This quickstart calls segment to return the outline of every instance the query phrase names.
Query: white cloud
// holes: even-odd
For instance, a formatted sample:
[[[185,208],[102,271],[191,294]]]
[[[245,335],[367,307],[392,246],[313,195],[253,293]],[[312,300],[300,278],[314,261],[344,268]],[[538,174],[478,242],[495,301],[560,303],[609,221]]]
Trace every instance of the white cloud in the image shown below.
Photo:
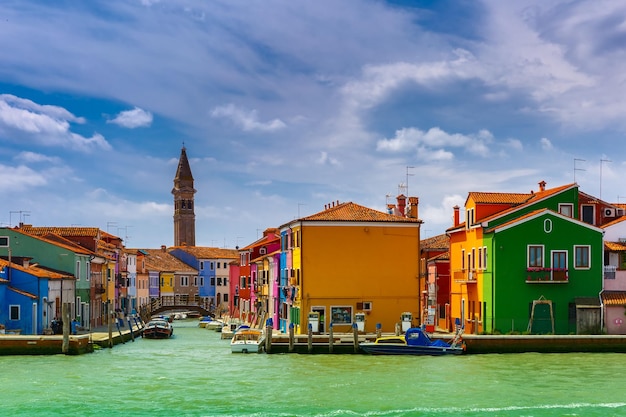
[[[383,139],[378,141],[377,146],[377,150],[381,151],[396,152],[404,152],[415,149],[419,150],[418,154],[423,158],[424,155],[438,159],[452,159],[453,155],[447,148],[459,148],[473,154],[485,157],[489,154],[489,149],[488,144],[493,142],[493,136],[488,130],[482,130],[473,135],[453,134],[448,133],[437,127],[425,131],[415,128],[404,128],[396,131],[396,136],[390,139]]]
[[[339,161],[336,159],[332,157],[330,157],[326,151],[322,151],[321,153],[320,151],[320,156],[316,161],[317,164],[324,165],[329,165],[336,166],[340,165]]]
[[[150,126],[153,120],[153,114],[140,108],[136,107],[134,109],[120,112],[116,117],[108,122],[109,123],[117,124],[117,125],[131,129],[139,127],[146,127]]]
[[[540,144],[542,149],[547,151],[548,150],[552,150],[553,148],[551,141],[547,138],[544,137],[540,139]]]
[[[24,151],[14,157],[14,160],[21,161],[28,163],[50,162],[51,163],[59,163],[62,161],[57,157],[53,157],[47,156],[39,153]]]
[[[96,134],[89,139],[70,131],[70,122],[84,123],[84,119],[76,116],[64,109],[56,106],[40,105],[28,100],[5,94],[0,96],[0,133],[4,132],[7,137],[12,137],[16,140],[28,141],[47,146],[59,146],[87,152],[97,148],[108,150],[112,148],[102,135]]]
[[[211,116],[216,117],[220,117],[229,119],[239,126],[245,131],[274,131],[282,129],[286,127],[286,124],[279,119],[274,119],[267,122],[260,122],[258,119],[258,115],[256,110],[247,111],[232,104],[230,104],[223,106],[218,106],[211,111]]]
[[[12,167],[0,164],[0,190],[24,190],[30,187],[45,185],[47,182],[45,176],[25,166]]]

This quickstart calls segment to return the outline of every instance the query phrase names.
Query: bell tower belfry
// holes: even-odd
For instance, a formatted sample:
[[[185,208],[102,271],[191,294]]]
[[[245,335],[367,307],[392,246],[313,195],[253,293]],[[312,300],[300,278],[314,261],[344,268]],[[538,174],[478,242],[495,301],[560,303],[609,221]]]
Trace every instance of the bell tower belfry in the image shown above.
[[[171,192],[174,197],[174,246],[195,246],[195,226],[194,195],[196,191],[194,188],[194,182],[186,152],[186,149],[183,144],[174,181],[174,187]]]

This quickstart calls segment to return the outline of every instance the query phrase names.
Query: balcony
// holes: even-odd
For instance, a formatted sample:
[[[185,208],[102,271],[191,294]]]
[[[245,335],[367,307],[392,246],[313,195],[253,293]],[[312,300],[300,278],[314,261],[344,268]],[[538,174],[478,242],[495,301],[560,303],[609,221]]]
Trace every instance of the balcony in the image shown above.
[[[476,283],[477,275],[477,271],[475,270],[458,270],[453,272],[453,278],[455,282],[460,283]]]
[[[563,284],[568,283],[568,270],[565,268],[526,268],[526,283],[539,284]]]
[[[617,267],[615,266],[609,265],[605,265],[604,268],[604,279],[609,279],[613,280],[616,279],[616,273]]]

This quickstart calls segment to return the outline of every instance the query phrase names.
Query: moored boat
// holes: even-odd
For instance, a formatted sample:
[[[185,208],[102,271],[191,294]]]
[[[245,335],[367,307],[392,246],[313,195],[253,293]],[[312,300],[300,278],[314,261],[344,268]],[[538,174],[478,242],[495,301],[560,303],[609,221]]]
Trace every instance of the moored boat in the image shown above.
[[[425,332],[420,328],[409,328],[404,335],[379,337],[373,342],[364,342],[359,345],[360,349],[366,353],[370,354],[387,355],[427,355],[440,356],[438,355],[461,354],[464,352],[464,348],[460,342],[460,337],[456,337],[450,344],[442,340],[431,340]]]
[[[260,329],[242,328],[235,332],[230,343],[232,353],[257,353],[262,352],[265,341],[265,335],[264,331]]]
[[[173,334],[173,327],[171,323],[167,320],[163,319],[153,319],[148,322],[143,330],[142,336],[145,338],[154,339],[163,339],[170,338]]]

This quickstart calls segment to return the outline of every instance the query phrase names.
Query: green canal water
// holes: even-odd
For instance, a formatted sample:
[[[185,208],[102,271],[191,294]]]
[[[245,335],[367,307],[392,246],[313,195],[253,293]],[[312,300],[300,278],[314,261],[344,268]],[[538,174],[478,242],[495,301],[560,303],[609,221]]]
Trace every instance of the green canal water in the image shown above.
[[[449,357],[369,356],[364,355],[232,354],[227,340],[222,340],[217,332],[197,327],[197,320],[175,322],[175,336],[168,340],[138,340],[81,356],[0,356],[0,416],[251,416],[305,416],[328,417],[357,416],[520,416],[532,417],[553,416],[626,416],[626,356],[622,354],[532,354],[470,355]]]

